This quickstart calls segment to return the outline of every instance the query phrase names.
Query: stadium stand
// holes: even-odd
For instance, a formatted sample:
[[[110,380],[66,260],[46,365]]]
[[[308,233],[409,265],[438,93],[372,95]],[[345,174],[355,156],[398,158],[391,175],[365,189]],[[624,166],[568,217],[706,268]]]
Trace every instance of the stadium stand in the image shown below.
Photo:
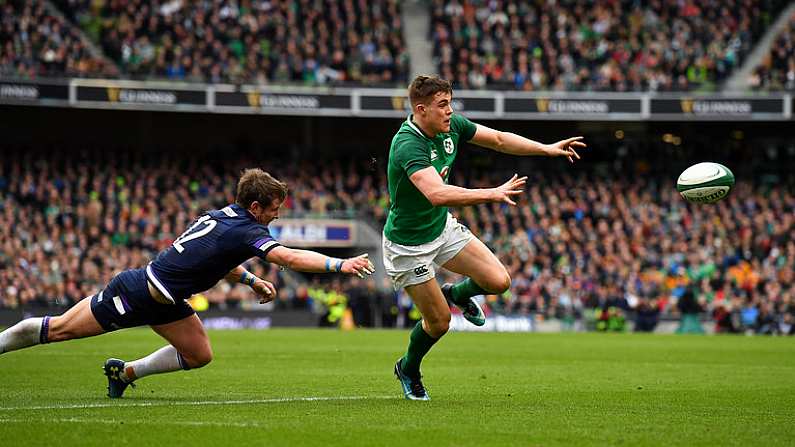
[[[795,90],[795,15],[790,18],[789,23],[785,30],[777,37],[769,53],[760,66],[757,67],[748,81],[749,87],[756,90],[778,91],[783,90],[791,91]]]
[[[46,76],[93,77],[113,76],[118,74],[115,65],[106,63],[101,57],[92,56],[78,29],[59,15],[53,14],[46,8],[45,2],[38,0],[14,0],[0,3],[0,76],[7,78],[33,79]]]
[[[1,237],[0,306],[17,307],[32,303],[43,305],[69,305],[93,293],[122,269],[142,267],[161,250],[169,246],[190,221],[201,211],[220,208],[233,201],[236,177],[243,165],[231,161],[220,165],[220,171],[214,168],[215,164],[175,160],[166,156],[141,158],[119,157],[101,150],[83,152],[83,162],[48,152],[46,159],[34,157],[29,151],[5,150],[0,152],[0,224],[3,228]],[[279,170],[279,176],[288,182],[292,190],[282,215],[330,215],[331,209],[350,217],[356,212],[355,204],[371,204],[375,217],[383,216],[385,187],[380,180],[357,175],[357,166],[328,163],[338,169],[321,170],[308,162]],[[207,295],[210,302],[241,300],[244,295],[243,287],[223,286]],[[278,286],[284,285],[276,268],[253,262],[252,270]],[[177,166],[195,175],[173,176],[172,168]],[[291,300],[294,294],[292,290],[279,295],[284,300]],[[36,275],[42,281],[28,282],[25,275]]]
[[[739,65],[785,2],[775,0],[758,2],[749,0],[734,2],[716,1],[600,1],[530,2],[462,0],[445,1],[434,0],[432,4],[432,34],[439,73],[445,78],[454,79],[459,88],[500,88],[524,90],[589,91],[656,91],[713,90]]]
[[[158,78],[217,83],[269,83],[340,84],[352,82],[361,84],[406,83],[409,59],[403,41],[399,2],[392,0],[366,1],[362,0],[330,1],[238,1],[218,0],[199,2],[168,1],[154,2],[141,0],[96,2],[85,0],[57,0],[62,9],[100,42],[106,54],[119,64],[124,76],[134,78]]]
[[[664,154],[664,149],[643,144],[610,165],[596,164],[577,174],[533,172],[519,208],[489,204],[454,211],[503,260],[514,280],[509,294],[488,297],[486,304],[489,314],[520,315],[571,322],[579,319],[598,326],[600,319],[631,312],[657,318],[682,313],[680,299],[688,291],[693,292],[699,311],[714,313],[718,330],[774,332],[792,322],[795,305],[795,179],[783,168],[792,164],[795,155],[782,148],[772,174],[748,176],[727,199],[712,207],[689,206],[676,194],[669,166],[651,171],[653,160],[634,157],[644,152]],[[94,292],[121,269],[144,265],[202,210],[222,206],[232,200],[236,174],[243,165],[242,161],[164,155],[114,155],[114,151],[85,151],[79,159],[49,153],[45,160],[34,151],[2,151],[0,175],[0,286],[3,308],[38,305],[68,305]],[[339,215],[364,218],[382,225],[387,203],[383,169],[374,169],[365,162],[339,160],[321,164],[309,162],[272,169],[292,187],[283,215]],[[370,307],[357,281],[287,286],[278,270],[255,262],[249,267],[281,288],[279,307],[303,307],[333,292],[359,297],[350,300]],[[222,284],[205,295],[213,306],[247,307],[253,297],[241,287]],[[499,184],[504,172],[476,169],[452,182],[473,187]],[[385,296],[377,299],[398,302],[403,298]],[[620,180],[614,172],[635,173]]]

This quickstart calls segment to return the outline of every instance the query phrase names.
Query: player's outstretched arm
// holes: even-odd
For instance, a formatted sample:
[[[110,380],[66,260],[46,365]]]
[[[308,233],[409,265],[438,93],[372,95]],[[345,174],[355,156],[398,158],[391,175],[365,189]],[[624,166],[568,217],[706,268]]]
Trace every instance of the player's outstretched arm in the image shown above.
[[[239,266],[229,272],[225,277],[227,281],[245,284],[252,288],[255,293],[260,296],[260,303],[263,304],[273,300],[276,296],[276,290],[274,285],[268,281],[262,280],[251,273],[241,266]]]
[[[511,198],[522,193],[527,177],[520,177],[516,174],[504,184],[495,188],[470,189],[446,184],[432,166],[415,172],[410,176],[410,180],[429,201],[433,206],[463,206],[494,202],[503,202],[513,205],[517,205]]]
[[[329,257],[320,253],[308,250],[294,249],[282,246],[277,246],[267,253],[267,260],[290,269],[298,271],[319,273],[328,272],[338,272],[348,274],[356,275],[362,278],[373,273],[375,269],[367,254],[363,254],[352,258],[344,259]]]
[[[581,136],[565,139],[552,144],[543,144],[509,132],[503,132],[478,124],[473,138],[469,141],[474,144],[501,152],[514,155],[540,155],[556,157],[557,156],[565,156],[572,162],[576,159],[581,159],[576,150],[587,147]]]

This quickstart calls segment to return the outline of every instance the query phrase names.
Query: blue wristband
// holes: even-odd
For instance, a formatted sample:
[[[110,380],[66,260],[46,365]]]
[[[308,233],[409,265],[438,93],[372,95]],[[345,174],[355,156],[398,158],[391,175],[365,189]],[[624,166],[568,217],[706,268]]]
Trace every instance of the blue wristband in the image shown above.
[[[244,271],[239,281],[240,283],[245,284],[252,287],[256,280],[256,277],[252,274],[247,271]]]
[[[328,273],[329,272],[331,271],[331,258],[327,258],[326,260],[325,269]]]
[[[336,265],[335,270],[336,272],[340,272],[343,264],[344,262],[344,260],[338,260],[337,264]]]

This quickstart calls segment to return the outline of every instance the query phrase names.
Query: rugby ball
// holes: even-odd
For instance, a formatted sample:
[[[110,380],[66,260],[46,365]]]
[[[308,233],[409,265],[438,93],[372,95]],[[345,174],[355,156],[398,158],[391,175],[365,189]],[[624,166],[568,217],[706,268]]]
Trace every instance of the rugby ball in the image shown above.
[[[735,178],[731,170],[722,164],[711,162],[703,162],[691,166],[682,172],[677,181],[677,190],[685,200],[694,203],[714,203],[722,199],[728,195],[735,182]]]

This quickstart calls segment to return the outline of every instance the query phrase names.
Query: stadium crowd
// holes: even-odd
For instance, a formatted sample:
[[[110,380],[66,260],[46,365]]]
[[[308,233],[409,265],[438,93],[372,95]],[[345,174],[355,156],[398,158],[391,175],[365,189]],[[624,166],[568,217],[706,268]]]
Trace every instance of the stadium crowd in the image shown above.
[[[619,0],[548,2],[519,2],[499,0],[433,0],[432,5],[432,36],[439,73],[447,79],[454,79],[458,88],[503,88],[523,90],[592,91],[659,91],[713,89],[739,65],[785,2],[777,0],[762,1],[746,0],[731,2],[712,0],[707,1]]]
[[[408,55],[403,41],[399,2],[392,0],[367,1],[363,0],[328,1],[314,0],[285,1],[217,0],[199,2],[134,0],[122,1],[58,0],[60,7],[99,41],[106,54],[119,64],[125,77],[166,79],[218,83],[272,83],[339,84],[351,82],[364,84],[405,83],[408,69]]]
[[[117,68],[111,63],[107,63],[102,57],[93,55],[82,38],[78,29],[72,25],[60,15],[49,10],[46,2],[39,0],[12,0],[0,2],[0,77],[11,77],[25,79],[33,79],[45,76],[95,77],[117,75]]]
[[[760,90],[778,91],[783,90],[791,91],[795,90],[795,14],[790,19],[787,27],[778,36],[772,46],[769,53],[751,75],[748,81],[749,86],[753,89]]]
[[[488,314],[522,315],[542,319],[607,321],[630,312],[646,318],[644,327],[653,328],[659,318],[691,312],[713,314],[718,330],[792,333],[795,327],[795,188],[791,174],[775,182],[741,181],[729,197],[715,206],[689,206],[676,194],[673,182],[643,175],[624,180],[610,179],[591,171],[586,177],[538,172],[531,175],[526,195],[517,208],[492,204],[454,210],[468,227],[495,251],[509,269],[513,282],[509,293],[485,298]],[[11,151],[0,154],[0,306],[10,308],[32,305],[68,305],[95,292],[122,269],[142,266],[175,238],[201,210],[218,208],[233,200],[236,176],[245,161],[192,158],[95,151],[77,158],[51,153],[41,158],[33,151]],[[382,225],[388,203],[384,174],[367,163],[336,160],[326,164],[304,163],[271,169],[292,188],[283,215],[329,215],[358,216]],[[281,271],[254,260],[248,268],[275,283],[280,290],[278,307],[299,307],[324,304],[317,296],[336,299],[333,291],[370,310],[375,292],[393,320],[398,309],[410,318],[411,306],[407,298],[360,282],[287,284]],[[254,298],[244,287],[222,283],[204,295],[212,306],[251,306]],[[498,184],[502,178],[498,173],[475,173],[453,183],[477,187]]]

